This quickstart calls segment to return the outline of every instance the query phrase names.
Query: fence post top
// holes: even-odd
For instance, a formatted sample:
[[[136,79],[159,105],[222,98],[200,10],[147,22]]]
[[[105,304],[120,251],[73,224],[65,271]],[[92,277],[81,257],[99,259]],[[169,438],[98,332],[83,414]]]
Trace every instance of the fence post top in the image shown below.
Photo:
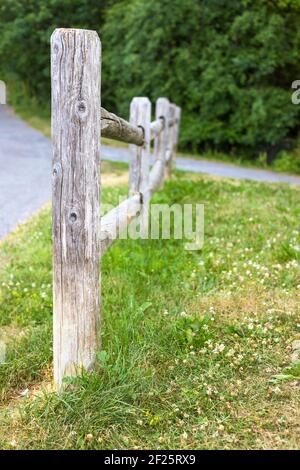
[[[147,142],[150,138],[150,131],[151,109],[152,105],[148,97],[134,97],[130,104],[130,122],[140,127],[142,126],[134,121],[141,120],[145,121],[145,119],[149,121],[149,133],[143,125],[144,134],[144,138]]]
[[[135,97],[131,100],[131,104],[136,103],[150,104],[151,106],[151,103],[148,97]]]
[[[156,104],[170,104],[170,102],[168,98],[164,97],[160,97],[156,100]]]
[[[81,29],[73,28],[57,28],[52,32],[51,37],[51,42],[54,42],[57,38],[61,38],[69,36],[73,36],[77,35],[88,36],[95,39],[101,43],[98,33],[94,30]]]
[[[161,97],[156,100],[156,118],[162,118],[165,120],[166,120],[168,116],[169,106],[170,108],[170,103],[169,99],[164,97]]]

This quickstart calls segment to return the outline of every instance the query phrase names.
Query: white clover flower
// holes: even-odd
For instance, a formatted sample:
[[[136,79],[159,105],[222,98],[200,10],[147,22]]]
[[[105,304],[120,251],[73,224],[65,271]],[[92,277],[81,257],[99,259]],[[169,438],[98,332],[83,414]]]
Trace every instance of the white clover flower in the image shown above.
[[[231,357],[235,354],[235,350],[232,348],[230,348],[226,355],[227,357]]]

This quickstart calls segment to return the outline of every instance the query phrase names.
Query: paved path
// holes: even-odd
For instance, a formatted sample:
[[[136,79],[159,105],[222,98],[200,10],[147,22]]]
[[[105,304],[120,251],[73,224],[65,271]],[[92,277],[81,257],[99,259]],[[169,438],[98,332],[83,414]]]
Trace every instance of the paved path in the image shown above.
[[[51,146],[50,141],[40,133],[32,128],[15,116],[8,107],[0,104],[0,240],[8,233],[51,198],[51,180],[50,176]],[[177,157],[177,168],[183,170],[199,173],[204,173],[231,178],[248,179],[260,181],[281,182],[300,184],[300,177],[295,177],[263,170],[243,168],[232,165],[204,160],[195,160],[183,157]],[[102,146],[102,158],[114,161],[128,162],[129,154],[127,148],[117,148]]]
[[[20,222],[24,221],[33,212],[39,209],[50,197],[50,142],[44,136],[13,115],[12,111],[3,105],[0,105],[0,239],[8,233]]]

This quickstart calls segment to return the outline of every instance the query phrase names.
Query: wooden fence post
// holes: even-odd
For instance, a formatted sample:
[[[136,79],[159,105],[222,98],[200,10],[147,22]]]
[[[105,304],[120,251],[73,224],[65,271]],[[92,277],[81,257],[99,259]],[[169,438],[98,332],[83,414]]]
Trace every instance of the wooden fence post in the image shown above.
[[[149,167],[150,145],[150,134],[151,112],[151,104],[148,98],[144,97],[134,97],[130,106],[130,123],[142,128],[144,133],[144,142],[143,146],[139,147],[135,145],[130,145],[131,156],[129,174],[129,194],[131,196],[137,193],[141,193],[143,200],[143,208],[140,216],[141,230],[141,234],[142,238],[147,238],[148,234],[148,208],[150,195],[149,192]]]
[[[170,178],[172,173],[173,165],[172,161],[173,157],[173,153],[174,139],[175,136],[174,131],[174,124],[169,128],[168,139],[167,159],[166,164],[166,178]],[[168,117],[169,115],[169,120],[172,121],[175,119],[175,105],[171,103],[169,105],[169,110]]]
[[[100,227],[99,188],[100,140],[100,69],[101,45],[97,33],[93,31],[70,29],[56,29],[52,35],[51,44],[52,116],[53,164],[53,246],[54,336],[54,379],[56,386],[60,389],[64,377],[78,374],[83,369],[88,369],[92,367],[99,344],[100,299],[100,258],[99,245]]]
[[[162,176],[161,181],[158,187],[163,187],[164,174],[166,163],[166,155],[168,146],[169,130],[169,110],[170,104],[168,98],[158,98],[156,102],[156,119],[163,119],[164,127],[162,131],[157,135],[154,141],[154,149],[155,161],[160,161],[162,169]]]
[[[174,132],[173,143],[173,147],[172,152],[173,150],[172,161],[172,168],[174,169],[176,166],[176,160],[178,141],[180,125],[181,113],[181,108],[177,106],[175,106],[175,117]]]

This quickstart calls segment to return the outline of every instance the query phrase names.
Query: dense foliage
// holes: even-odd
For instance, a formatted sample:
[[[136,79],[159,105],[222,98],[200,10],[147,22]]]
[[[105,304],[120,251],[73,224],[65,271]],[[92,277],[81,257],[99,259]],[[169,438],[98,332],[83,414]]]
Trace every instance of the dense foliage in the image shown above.
[[[102,89],[104,105],[127,117],[130,99],[136,95],[147,95],[153,100],[162,95],[168,96],[183,108],[181,146],[192,150],[214,149],[234,152],[243,150],[254,157],[263,151],[267,152],[270,161],[280,149],[293,146],[297,138],[300,108],[291,103],[291,83],[300,77],[300,32],[298,26],[300,19],[300,2],[296,0],[187,0],[123,0],[116,1],[102,0],[21,0],[17,1],[0,0],[0,66],[2,74],[12,74],[19,80],[27,85],[29,91],[44,101],[49,97],[49,38],[53,29],[58,26],[82,27],[99,30],[103,46],[103,76]]]
[[[109,0],[0,0],[0,73],[12,80],[18,80],[25,86],[29,94],[34,95],[43,102],[49,101],[50,89],[50,37],[55,27],[70,27],[94,29],[98,30],[103,23],[104,16]]]

